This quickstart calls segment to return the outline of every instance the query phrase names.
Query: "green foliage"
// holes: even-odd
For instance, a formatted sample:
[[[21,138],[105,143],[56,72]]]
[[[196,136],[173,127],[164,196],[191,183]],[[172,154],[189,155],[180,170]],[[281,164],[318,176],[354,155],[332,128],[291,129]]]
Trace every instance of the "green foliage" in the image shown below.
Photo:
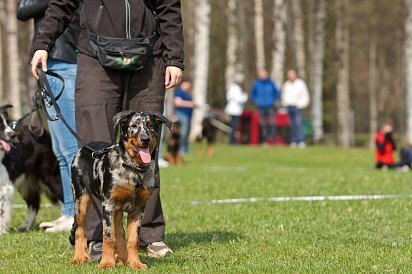
[[[150,259],[141,251],[142,260],[150,265],[148,273],[334,273],[338,272],[355,273],[409,272],[412,267],[411,256],[412,231],[410,227],[412,200],[407,199],[366,201],[289,202],[285,203],[261,202],[241,204],[210,204],[211,199],[287,196],[377,194],[411,194],[410,185],[412,173],[382,172],[373,169],[373,152],[363,149],[342,150],[331,147],[310,147],[304,150],[284,148],[242,147],[230,147],[218,145],[214,159],[196,155],[197,148],[193,146],[193,154],[187,158],[184,166],[162,169],[162,193],[163,205],[167,220],[166,242],[175,250],[173,256],[162,260]],[[69,263],[72,254],[67,249],[67,234],[46,234],[36,229],[28,233],[22,234],[13,233],[0,237],[0,273],[97,273],[97,262],[81,266],[74,266]],[[52,219],[59,216],[59,209],[43,208],[38,218],[39,222]],[[14,209],[14,225],[18,225],[25,218],[25,209]],[[114,270],[104,271],[110,273],[136,273],[127,267],[119,267]],[[191,201],[200,201],[205,203],[194,206]],[[16,203],[22,203],[20,198],[16,196]]]

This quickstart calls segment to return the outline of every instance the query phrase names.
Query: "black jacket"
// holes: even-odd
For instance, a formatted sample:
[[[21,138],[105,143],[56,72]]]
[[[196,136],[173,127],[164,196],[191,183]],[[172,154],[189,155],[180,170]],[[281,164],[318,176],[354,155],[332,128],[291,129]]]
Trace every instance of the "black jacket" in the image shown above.
[[[90,56],[94,56],[91,50],[88,39],[88,31],[102,36],[126,38],[126,2],[130,4],[131,30],[131,37],[133,38],[152,35],[157,29],[157,23],[155,18],[149,7],[147,7],[144,0],[50,0],[49,8],[46,13],[46,17],[41,26],[39,34],[34,46],[35,50],[42,49],[49,51],[53,47],[54,41],[65,29],[70,22],[73,15],[81,2],[83,2],[83,6],[80,17],[81,31],[77,48],[81,52]],[[184,43],[183,39],[181,13],[180,9],[181,5],[180,0],[147,0],[153,5],[158,15],[161,34],[159,39],[155,46],[153,54],[155,55],[162,54],[167,66],[176,66],[184,69],[183,61],[184,59],[183,47]]]
[[[80,30],[80,14],[79,10],[76,10],[72,19],[69,25],[62,35],[56,40],[55,44],[49,52],[49,57],[55,59],[65,61],[71,63],[77,63],[77,58],[76,47]],[[17,10],[17,18],[22,21],[26,21],[34,18],[34,36],[32,42],[33,43],[30,57],[33,55],[35,38],[37,37],[40,26],[44,18],[46,10],[49,4],[50,0],[20,0]]]

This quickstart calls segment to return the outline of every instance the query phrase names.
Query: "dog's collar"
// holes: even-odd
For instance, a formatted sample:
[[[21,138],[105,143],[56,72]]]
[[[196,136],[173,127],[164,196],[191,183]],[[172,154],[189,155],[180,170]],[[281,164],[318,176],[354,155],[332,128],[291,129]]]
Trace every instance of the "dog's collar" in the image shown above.
[[[123,159],[122,167],[126,169],[129,169],[135,172],[140,173],[144,173],[148,171],[150,166],[150,164],[140,165],[134,165],[126,163]]]

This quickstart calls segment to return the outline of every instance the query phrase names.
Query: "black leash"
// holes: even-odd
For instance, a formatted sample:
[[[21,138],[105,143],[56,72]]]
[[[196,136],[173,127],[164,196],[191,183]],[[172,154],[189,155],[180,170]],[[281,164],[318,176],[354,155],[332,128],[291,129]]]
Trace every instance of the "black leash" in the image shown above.
[[[51,103],[47,96],[44,95],[41,90],[37,90],[32,97],[32,103],[30,111],[23,115],[20,119],[12,121],[9,125],[14,131],[21,122],[30,117],[30,121],[28,125],[29,130],[33,137],[39,138],[43,136],[44,132],[44,128],[43,119],[41,115],[39,110],[43,108],[48,118],[53,119],[53,118],[49,116],[47,110],[46,112],[46,107],[50,107]],[[53,98],[57,101],[63,93],[65,87],[65,83],[64,78],[60,75],[51,71],[47,71],[46,74],[57,78],[62,82],[62,86],[58,94]],[[40,121],[40,133],[36,134],[34,131],[34,127],[32,123],[33,119],[33,114],[36,112]],[[46,104],[45,102],[43,99],[46,99]]]
[[[46,76],[46,73],[59,79],[63,82],[63,89],[59,94],[59,98],[64,88],[64,78],[59,75],[59,74],[49,71],[45,73],[39,66],[37,70],[39,76],[39,80],[37,82],[40,93],[43,100],[41,100],[41,106],[46,114],[47,119],[50,121],[56,121],[60,119],[69,131],[77,140],[81,145],[92,151],[92,158],[96,159],[112,150],[112,149],[120,147],[118,143],[109,147],[98,150],[94,149],[84,142],[81,138],[71,127],[66,120],[62,114],[59,106],[57,103],[57,99],[54,95],[52,91]],[[147,171],[150,165],[133,165],[126,163],[124,159],[122,158],[123,162],[124,161],[123,166],[133,169],[134,171],[143,172]],[[53,106],[56,114],[50,115],[47,110],[51,106]]]

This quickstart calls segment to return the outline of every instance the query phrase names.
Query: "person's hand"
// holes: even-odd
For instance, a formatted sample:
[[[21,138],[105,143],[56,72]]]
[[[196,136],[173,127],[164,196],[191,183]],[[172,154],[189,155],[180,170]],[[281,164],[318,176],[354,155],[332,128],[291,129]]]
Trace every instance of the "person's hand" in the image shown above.
[[[40,63],[42,67],[42,69],[45,73],[47,70],[47,66],[48,52],[45,50],[37,50],[34,54],[31,62],[32,68],[31,66],[31,71],[34,77],[38,80],[39,78],[37,71],[37,68]]]
[[[166,89],[170,89],[179,85],[182,79],[182,71],[180,68],[173,66],[168,66],[166,67],[165,80],[165,85]]]

